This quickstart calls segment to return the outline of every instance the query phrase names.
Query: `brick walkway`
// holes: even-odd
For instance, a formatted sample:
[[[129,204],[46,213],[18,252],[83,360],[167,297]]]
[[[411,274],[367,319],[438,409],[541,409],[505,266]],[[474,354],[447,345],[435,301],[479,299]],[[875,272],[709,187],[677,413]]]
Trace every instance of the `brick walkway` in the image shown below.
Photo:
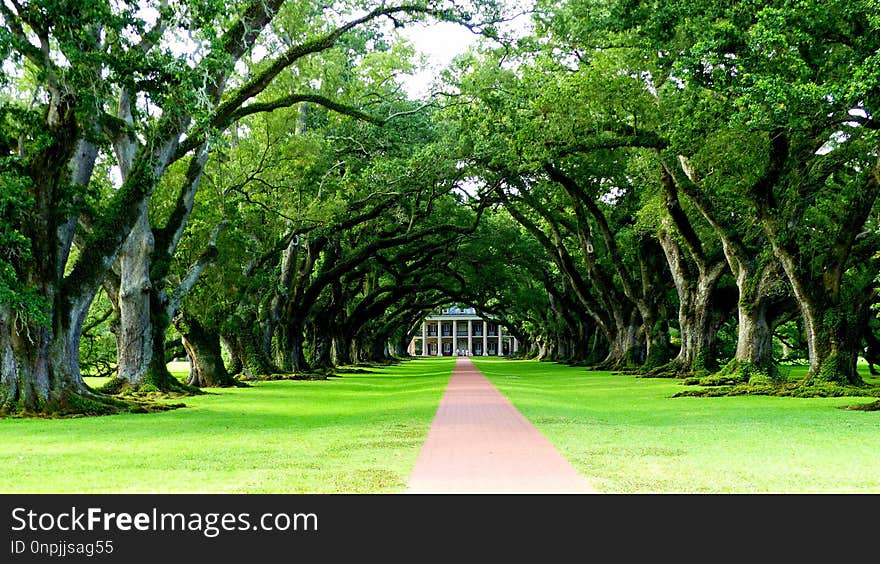
[[[408,482],[407,493],[593,493],[591,486],[524,416],[478,371],[469,358],[463,357],[457,360],[457,364]]]

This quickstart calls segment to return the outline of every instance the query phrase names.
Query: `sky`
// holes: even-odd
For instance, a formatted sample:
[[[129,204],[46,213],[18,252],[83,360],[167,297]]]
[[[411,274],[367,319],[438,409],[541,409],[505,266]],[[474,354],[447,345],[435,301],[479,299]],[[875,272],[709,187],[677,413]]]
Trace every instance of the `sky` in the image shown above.
[[[415,49],[427,57],[427,67],[420,71],[402,78],[401,82],[412,98],[419,99],[424,98],[430,91],[433,80],[438,77],[440,71],[451,63],[455,56],[463,53],[477,41],[478,37],[468,29],[455,24],[443,22],[424,25],[414,25],[402,30],[401,35],[413,43]]]
[[[432,23],[412,25],[402,30],[401,35],[412,42],[417,51],[425,55],[428,59],[427,68],[421,71],[405,77],[401,81],[409,94],[415,99],[425,98],[430,92],[432,82],[439,76],[439,72],[448,65],[458,55],[463,53],[478,41],[479,37],[465,27],[447,22],[436,22]],[[514,31],[524,31],[529,23],[529,15],[522,15],[500,26],[501,30],[509,28]],[[509,0],[510,6],[518,10],[525,10],[524,5],[532,5],[532,1],[519,1]]]
[[[441,70],[450,64],[454,57],[464,52],[479,40],[479,36],[463,26],[451,23],[434,21],[429,23],[417,23],[403,28],[399,33],[405,38],[412,42],[417,51],[425,55],[428,61],[426,67],[422,70],[402,78],[401,83],[413,99],[425,99],[431,92],[432,82],[438,77]],[[521,15],[498,26],[502,32],[506,30],[521,31],[528,27],[529,15]],[[509,15],[527,12],[534,3],[534,0],[506,0]],[[139,16],[152,25],[158,15],[158,10],[147,4],[142,4]],[[177,38],[181,53],[192,50],[192,44],[188,45],[186,38]],[[258,46],[255,50],[258,59],[265,54],[265,50]]]

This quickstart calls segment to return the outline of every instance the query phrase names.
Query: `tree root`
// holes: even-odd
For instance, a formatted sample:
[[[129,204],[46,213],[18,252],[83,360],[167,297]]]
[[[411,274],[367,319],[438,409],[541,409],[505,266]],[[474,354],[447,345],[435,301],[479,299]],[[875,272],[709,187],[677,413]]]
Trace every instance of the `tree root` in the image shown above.
[[[171,378],[160,385],[148,379],[138,385],[133,384],[126,379],[117,377],[108,382],[98,389],[100,393],[112,395],[117,397],[159,399],[178,398],[204,394],[205,392],[195,387],[182,383],[175,378]]]
[[[254,376],[250,381],[274,381],[285,380],[308,381],[326,380],[333,375],[320,371],[309,371],[307,372],[285,373],[273,373]]]
[[[858,386],[823,383],[814,383],[795,381],[771,382],[757,380],[730,385],[712,385],[678,392],[671,397],[711,397],[749,395],[757,395],[806,398],[850,397],[880,397],[880,386]]]
[[[637,377],[646,378],[686,378],[692,376],[692,372],[686,369],[681,361],[674,359],[656,368],[640,371]]]
[[[52,398],[44,404],[36,407],[26,407],[18,405],[4,405],[0,412],[0,416],[18,418],[67,418],[110,415],[129,413],[150,413],[170,410],[185,407],[185,404],[178,404],[160,403],[147,398],[121,398],[90,390],[83,391],[65,391]]]
[[[842,406],[840,409],[848,410],[861,411],[880,411],[880,400],[878,400],[865,404],[859,404],[846,406]]]

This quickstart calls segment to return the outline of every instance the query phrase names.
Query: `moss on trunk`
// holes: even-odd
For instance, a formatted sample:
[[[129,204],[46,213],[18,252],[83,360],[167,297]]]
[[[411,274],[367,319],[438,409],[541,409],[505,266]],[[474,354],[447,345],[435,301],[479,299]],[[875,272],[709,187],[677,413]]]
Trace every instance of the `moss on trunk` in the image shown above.
[[[751,362],[732,359],[719,371],[713,374],[699,379],[699,384],[707,386],[712,385],[732,385],[746,383],[754,385],[780,385],[785,381],[775,364],[770,362],[759,365]]]
[[[161,397],[179,397],[204,394],[198,388],[185,384],[173,376],[164,364],[153,362],[139,383],[133,383],[124,378],[116,377],[98,390],[106,394],[112,394],[118,396],[147,396],[156,398]]]
[[[48,400],[30,404],[25,404],[21,402],[0,402],[0,417],[29,418],[57,418],[110,415],[125,413],[147,413],[163,411],[185,407],[183,404],[173,404],[156,402],[143,398],[116,397],[97,391],[90,390],[82,391],[65,390],[58,393],[52,394]]]

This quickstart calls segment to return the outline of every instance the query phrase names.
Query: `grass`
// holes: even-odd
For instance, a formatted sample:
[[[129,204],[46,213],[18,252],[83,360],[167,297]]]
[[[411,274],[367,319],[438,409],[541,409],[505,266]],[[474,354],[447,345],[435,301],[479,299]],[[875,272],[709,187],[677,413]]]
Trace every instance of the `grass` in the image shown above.
[[[356,371],[323,381],[259,381],[250,388],[221,390],[185,399],[186,408],[161,413],[65,419],[0,419],[0,493],[395,493],[403,491],[452,369],[453,358],[420,359],[363,373]],[[685,387],[677,380],[637,378],[551,363],[474,357],[475,363],[490,379],[602,493],[880,493],[880,412],[845,411],[838,407],[871,402],[875,398],[800,398],[757,396],[698,398],[671,398]]]
[[[0,493],[386,493],[403,491],[453,367],[453,358],[423,359],[322,381],[276,381],[255,383],[251,388],[212,390],[208,395],[185,398],[186,408],[161,413],[50,420],[40,419],[0,419]],[[96,378],[90,385],[101,385]]]
[[[845,411],[838,407],[869,402],[876,398],[800,398],[753,396],[702,398],[670,397],[684,387],[678,381],[666,379],[644,379],[545,362],[474,358],[475,364],[599,491],[607,493],[880,493],[880,412]]]

